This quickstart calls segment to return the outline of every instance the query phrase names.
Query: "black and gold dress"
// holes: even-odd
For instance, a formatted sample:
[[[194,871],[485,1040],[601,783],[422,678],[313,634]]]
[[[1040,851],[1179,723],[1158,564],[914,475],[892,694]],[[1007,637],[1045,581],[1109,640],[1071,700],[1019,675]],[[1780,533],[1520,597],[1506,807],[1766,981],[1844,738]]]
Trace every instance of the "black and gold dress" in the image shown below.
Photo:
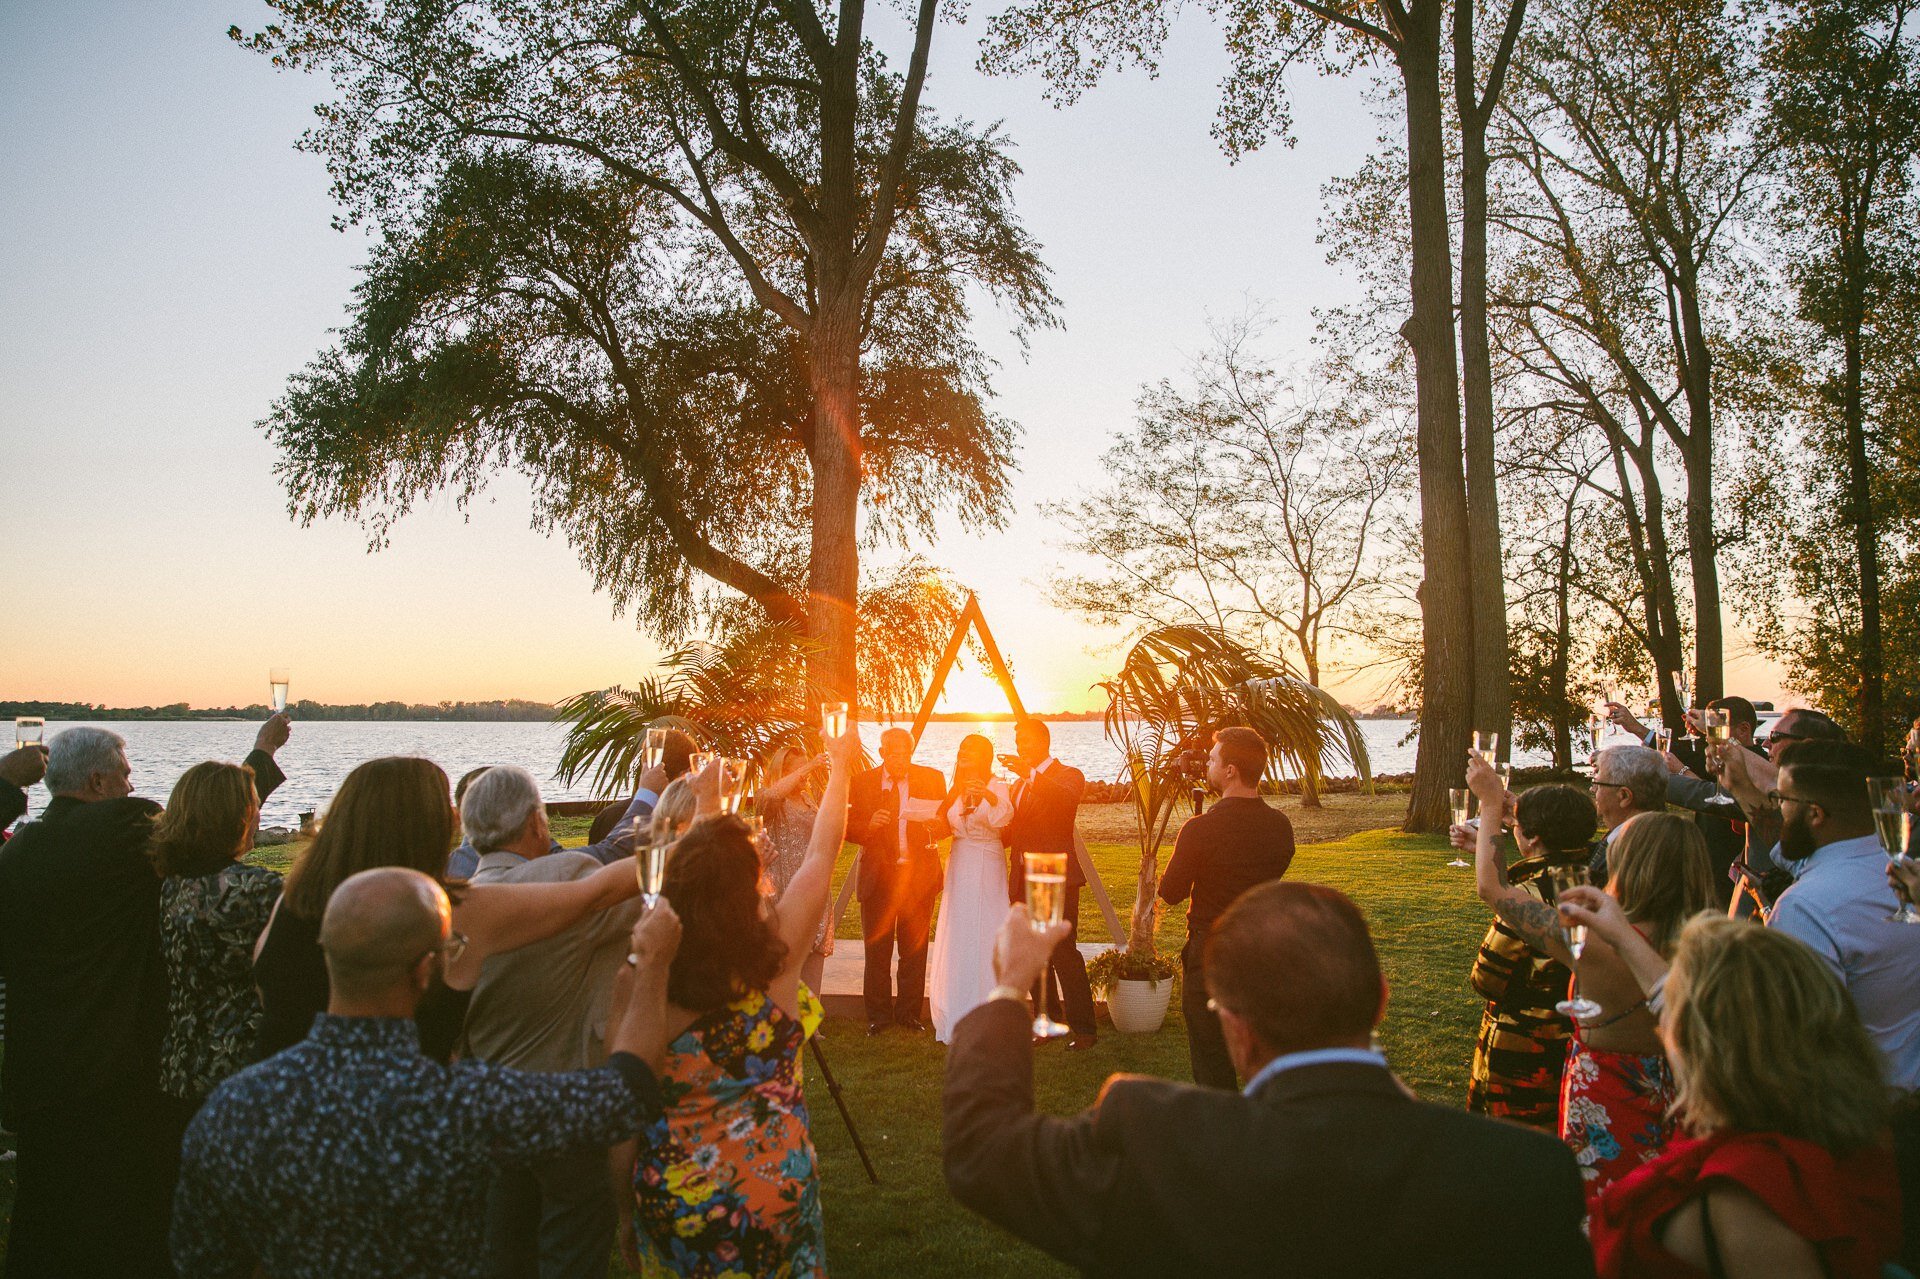
[[[1536,950],[1505,922],[1495,918],[1481,944],[1470,977],[1473,989],[1487,1001],[1473,1056],[1468,1093],[1469,1110],[1529,1125],[1557,1135],[1562,1075],[1572,1026],[1568,1018],[1554,1011],[1554,1005],[1567,997],[1571,974],[1564,964]],[[1550,890],[1542,878],[1549,861],[1535,856],[1517,861],[1508,870],[1509,883],[1550,905]]]

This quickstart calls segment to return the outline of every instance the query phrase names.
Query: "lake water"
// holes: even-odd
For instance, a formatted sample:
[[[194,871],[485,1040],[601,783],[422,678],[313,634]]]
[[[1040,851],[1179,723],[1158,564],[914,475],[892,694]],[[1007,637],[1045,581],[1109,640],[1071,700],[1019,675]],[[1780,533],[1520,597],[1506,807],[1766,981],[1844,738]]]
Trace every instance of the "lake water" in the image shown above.
[[[454,779],[473,767],[499,763],[521,764],[541,780],[548,800],[596,798],[586,781],[565,787],[552,778],[565,738],[565,725],[521,722],[472,723],[295,721],[293,737],[278,758],[289,779],[264,805],[264,825],[294,825],[301,811],[320,810],[345,775],[360,762],[383,755],[419,755],[433,759]],[[126,738],[136,793],[163,801],[182,771],[205,759],[240,760],[251,747],[257,724],[205,721],[157,722],[124,721],[101,724]],[[1051,723],[1055,755],[1095,780],[1115,780],[1121,771],[1120,755],[1107,741],[1099,721]],[[929,724],[916,756],[919,761],[949,771],[961,737],[976,731],[994,738],[997,752],[1013,750],[1011,721]],[[1376,774],[1405,773],[1413,769],[1414,748],[1408,720],[1368,720],[1361,723]],[[31,790],[31,813],[38,813],[48,799],[43,785]],[[861,734],[872,750],[883,725],[865,723]],[[1547,762],[1522,753],[1515,761],[1523,766]],[[70,724],[48,723],[49,736]]]

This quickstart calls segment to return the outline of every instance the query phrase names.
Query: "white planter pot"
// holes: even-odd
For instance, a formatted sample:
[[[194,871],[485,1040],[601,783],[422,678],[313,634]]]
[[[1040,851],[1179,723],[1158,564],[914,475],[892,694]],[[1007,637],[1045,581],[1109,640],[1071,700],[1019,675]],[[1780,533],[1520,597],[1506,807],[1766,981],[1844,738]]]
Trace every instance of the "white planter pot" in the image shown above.
[[[1119,979],[1107,991],[1109,1012],[1116,1029],[1124,1033],[1152,1033],[1158,1031],[1164,1022],[1175,980],[1170,977],[1156,981]]]

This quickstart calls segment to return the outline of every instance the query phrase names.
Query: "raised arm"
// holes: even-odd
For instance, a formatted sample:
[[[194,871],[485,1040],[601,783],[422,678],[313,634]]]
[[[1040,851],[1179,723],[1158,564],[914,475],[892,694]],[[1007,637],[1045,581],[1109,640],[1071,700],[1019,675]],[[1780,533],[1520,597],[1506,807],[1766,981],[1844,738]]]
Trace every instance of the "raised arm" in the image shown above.
[[[258,731],[253,749],[244,761],[254,769],[256,794],[262,802],[285,782],[285,775],[278,765],[276,757],[278,749],[288,741],[291,731],[290,719],[283,711],[269,717]]]
[[[1553,908],[1508,882],[1501,840],[1508,796],[1493,768],[1476,754],[1468,762],[1467,777],[1468,787],[1480,801],[1480,819],[1475,852],[1477,892],[1504,922],[1536,949],[1570,966],[1574,961]]]
[[[620,818],[606,838],[599,842],[580,849],[604,865],[612,865],[632,856],[657,802],[657,795],[643,785],[639,788]]]
[[[490,955],[505,952],[554,936],[593,913],[637,896],[640,886],[632,862],[621,861],[569,882],[467,885],[453,908],[453,928],[469,941],[458,961],[447,966],[446,983],[453,989],[470,990],[477,981],[482,963]]]
[[[1668,971],[1668,962],[1628,920],[1618,901],[1605,891],[1589,886],[1575,886],[1561,893],[1556,900],[1557,911],[1568,923],[1588,926],[1591,935],[1611,946],[1644,994],[1650,996],[1663,981]]]
[[[807,852],[776,907],[779,932],[787,947],[788,960],[771,989],[776,1002],[791,1013],[796,1008],[798,975],[828,902],[835,863],[847,836],[848,792],[851,776],[859,758],[860,744],[856,731],[851,725],[846,733],[829,744],[829,773]]]

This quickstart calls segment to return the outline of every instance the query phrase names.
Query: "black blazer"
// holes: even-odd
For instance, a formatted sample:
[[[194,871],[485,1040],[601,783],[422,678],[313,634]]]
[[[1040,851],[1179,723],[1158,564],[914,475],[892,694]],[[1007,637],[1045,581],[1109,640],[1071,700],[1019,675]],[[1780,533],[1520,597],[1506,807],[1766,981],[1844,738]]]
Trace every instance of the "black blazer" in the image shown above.
[[[899,871],[897,826],[891,824],[876,833],[869,828],[886,795],[883,786],[884,766],[858,773],[849,784],[848,839],[862,847],[857,890],[863,901],[889,890]],[[907,871],[912,885],[937,891],[942,872],[938,854],[933,846],[941,832],[934,823],[907,822]],[[910,798],[942,801],[949,791],[943,774],[934,768],[911,763],[907,777]]]
[[[1013,854],[1009,878],[1010,896],[1016,901],[1023,895],[1024,865],[1020,855],[1029,852],[1067,854],[1068,885],[1076,888],[1086,881],[1075,853],[1074,833],[1076,816],[1085,788],[1085,776],[1080,771],[1058,761],[1027,783],[1002,838]]]
[[[1287,1070],[1254,1096],[1142,1077],[1114,1076],[1093,1108],[1069,1119],[1034,1114],[1030,1014],[1012,1001],[994,1000],[971,1012],[956,1028],[945,1086],[943,1158],[949,1189],[966,1206],[1087,1275],[1302,1276],[1436,1276],[1590,1277],[1594,1262],[1582,1232],[1582,1181],[1570,1150],[1547,1135],[1411,1098],[1388,1071],[1370,1065],[1326,1064]]]
[[[146,852],[158,803],[134,797],[90,803],[56,796],[36,820],[22,826],[0,849],[0,977],[6,984],[5,1055],[0,1064],[0,1118],[14,1128],[22,1116],[108,1092],[131,1095],[156,1092],[167,995],[159,932],[159,879]],[[262,799],[285,779],[270,756],[258,750],[248,755]]]

